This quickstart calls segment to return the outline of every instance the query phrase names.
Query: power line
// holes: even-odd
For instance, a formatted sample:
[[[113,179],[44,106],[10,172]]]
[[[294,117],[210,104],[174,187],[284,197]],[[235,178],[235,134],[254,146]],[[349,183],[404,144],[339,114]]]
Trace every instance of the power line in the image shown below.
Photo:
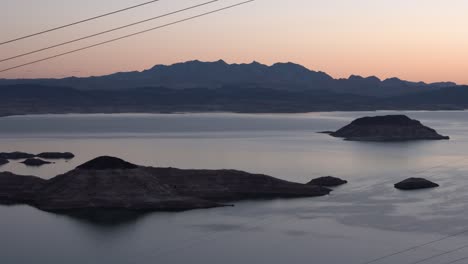
[[[156,253],[158,256],[172,252],[177,250],[179,251],[193,246],[197,243],[204,240],[208,240],[211,242],[215,241],[221,237],[219,236],[214,236],[221,231],[215,231],[206,236],[199,237],[185,241],[185,242],[189,242],[184,245],[166,249],[166,250],[159,248]],[[364,263],[362,264],[373,263],[382,260],[386,258],[408,252],[413,250],[419,248],[441,241],[445,240],[449,238],[461,235],[468,232],[468,228],[467,230],[448,236],[420,245],[412,247],[408,249],[384,256],[369,262]],[[468,157],[464,157],[458,159],[454,161],[450,161],[439,164],[425,169],[412,172],[411,174],[420,174],[425,173],[438,168],[446,167],[451,164],[460,162],[464,160],[468,159]],[[263,227],[268,226],[272,223],[265,222],[270,218],[264,218],[258,221],[252,221],[256,225],[253,227],[258,227],[260,223],[266,223],[261,225]],[[439,254],[430,258],[433,258],[452,253],[466,247],[465,245],[464,247],[453,250]],[[387,182],[394,180],[385,181],[373,184],[370,187],[388,183]],[[329,196],[329,199],[338,197],[344,194],[342,192],[341,194]],[[468,257],[449,263],[444,264],[451,264],[459,262],[468,258]],[[284,221],[283,224],[295,220],[291,218],[291,219]],[[253,223],[248,221],[242,224],[246,227],[248,223]],[[226,233],[232,233],[232,231]]]
[[[0,43],[0,46],[3,45],[21,40],[29,38],[58,30],[69,27],[87,22],[101,18],[108,16],[126,11],[140,7],[154,3],[159,1],[161,0],[153,0],[136,5],[132,6],[122,9],[107,13],[75,22],[57,27],[42,31],[28,35],[20,37],[6,41]]]
[[[449,264],[458,263],[464,260],[468,260],[468,257],[462,257],[464,258],[460,258],[449,262],[443,263],[445,264]]]
[[[468,233],[468,229],[466,229],[459,232],[434,240],[418,245],[399,251],[379,257],[369,261],[361,263],[364,264],[370,264],[375,263],[388,258],[395,256],[421,248],[438,242],[446,240],[450,238],[459,236]],[[447,163],[439,165],[433,167],[431,168],[436,168],[444,166],[449,164],[451,162],[447,162]],[[468,159],[467,158],[467,156],[456,161],[457,162]],[[417,173],[423,173],[426,171],[424,170],[419,172]]]
[[[30,65],[49,60],[59,57],[74,53],[85,50],[95,47],[103,45],[131,37],[142,34],[159,29],[191,20],[205,16],[225,10],[229,9],[255,1],[256,0],[250,0],[236,4],[204,13],[184,19],[173,22],[156,27],[134,33],[117,38],[102,42],[92,45],[77,49],[38,60],[19,65],[1,70],[0,69],[0,73],[8,71]]]
[[[215,231],[206,236],[199,237],[192,239],[184,241],[189,243],[164,250],[160,248],[156,251],[157,256],[164,255],[174,251],[178,251],[195,246],[199,242],[204,240],[208,240],[211,242],[215,241],[221,237],[219,236],[214,236],[221,231]],[[464,160],[468,159],[468,157],[463,157],[452,162],[452,161],[445,162],[425,169],[412,172],[411,174],[421,174],[442,167],[446,167],[450,164],[457,163]],[[260,226],[264,227],[268,226],[272,223],[265,221],[270,219],[268,218],[264,218],[258,221],[252,221],[256,225],[253,227],[258,227],[260,223],[265,223]],[[414,247],[406,251],[408,251],[421,247],[440,241],[444,240],[450,237],[450,236],[445,238],[422,245],[418,247]],[[393,180],[385,181],[374,184],[369,187],[385,184],[390,181],[394,181]],[[288,223],[295,220],[291,218],[291,219],[283,221],[283,224]],[[335,198],[341,195],[339,194],[337,195],[330,195],[328,199]],[[248,221],[242,224],[243,227],[248,225],[246,224],[253,223]],[[457,250],[454,250],[450,252],[445,252],[441,255],[449,254]],[[391,256],[386,256],[378,259],[381,260]],[[403,252],[391,255],[397,255],[403,253]],[[235,231],[230,231],[226,233],[231,233]],[[467,229],[463,234],[468,232]],[[461,259],[457,261],[461,261],[465,259]],[[448,264],[453,264],[451,263],[445,263]],[[373,263],[372,261],[368,263]],[[457,234],[459,235],[463,233]]]
[[[468,245],[464,245],[464,246],[451,250],[441,253],[431,256],[415,262],[409,263],[412,264],[417,264],[422,263],[429,260],[440,257],[441,256],[447,255],[451,253],[455,252],[468,247]]]
[[[215,241],[221,237],[219,236],[214,236],[221,231],[213,231],[215,232],[210,232],[210,234],[206,236],[198,237],[183,242],[189,242],[184,245],[179,246],[171,248],[164,250],[160,248],[156,251],[157,256],[164,255],[162,254],[167,254],[176,250],[180,251],[184,249],[189,248],[195,245],[199,242],[207,239],[211,242]],[[450,164],[457,163],[461,161],[466,160],[468,157],[464,157],[451,162],[451,161],[436,165],[425,169],[412,172],[411,174],[420,174],[425,173],[432,170],[443,167],[447,167]],[[256,225],[253,227],[258,227],[260,223],[266,223],[261,225],[263,227],[269,226],[272,222],[268,223],[269,222],[265,221],[270,219],[266,217],[258,221],[252,221]],[[368,187],[370,187],[388,183],[388,181],[383,181],[385,182],[376,183]],[[428,245],[448,238],[448,237],[426,244]],[[295,219],[290,219],[285,221],[282,223],[289,223]],[[247,224],[252,223],[248,221],[242,224],[242,226],[247,226]],[[329,196],[330,199],[341,195],[340,194],[333,196]],[[458,260],[457,262],[461,261],[468,258],[467,256],[466,258]],[[380,260],[390,256],[386,256],[379,259]],[[226,233],[231,233],[235,231],[230,231]],[[423,247],[426,245],[422,245],[419,247]],[[467,229],[464,233],[468,232]],[[444,263],[447,264],[453,264],[451,263]],[[393,254],[394,256],[399,254]],[[411,249],[406,251],[413,250]]]
[[[119,30],[140,24],[148,22],[154,20],[172,15],[203,6],[219,1],[218,0],[211,1],[196,5],[168,13],[154,17],[126,25],[97,33],[83,37],[75,39],[58,44],[50,46],[36,50],[0,60],[0,62],[3,62],[34,54],[40,52],[55,48],[83,40],[102,35]]]
[[[468,233],[468,229],[467,229],[460,232],[443,237],[439,239],[434,240],[418,245],[399,251],[380,257],[367,262],[361,263],[364,264],[368,264],[375,263],[384,259],[398,255],[418,249],[438,242],[443,241],[450,238],[459,236]],[[467,245],[463,248],[468,247]],[[415,263],[419,263],[421,262],[417,262]]]

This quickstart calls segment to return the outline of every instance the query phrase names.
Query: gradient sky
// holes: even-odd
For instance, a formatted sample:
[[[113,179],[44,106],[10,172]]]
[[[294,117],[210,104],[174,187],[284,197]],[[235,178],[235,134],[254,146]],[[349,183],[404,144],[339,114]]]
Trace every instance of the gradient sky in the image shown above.
[[[384,78],[396,76],[407,80],[432,82],[441,81],[452,81],[468,84],[468,1],[464,0],[294,0],[258,0],[253,3],[206,17],[75,54],[0,74],[0,78],[27,78],[101,75],[119,71],[143,70],[157,64],[167,64],[196,59],[207,61],[223,59],[230,63],[258,61],[267,64],[290,61],[301,64],[313,70],[325,71],[334,77],[347,77],[351,74]],[[143,2],[147,0],[40,0],[15,0],[11,1],[0,1],[0,41],[9,39]],[[2,58],[151,17],[160,14],[204,2],[199,0],[162,0],[155,4],[103,19],[43,36],[29,39],[0,47],[0,57]],[[1,64],[1,69],[97,42],[159,25],[202,12],[242,1],[221,0],[216,4],[169,18],[156,21],[26,58]]]

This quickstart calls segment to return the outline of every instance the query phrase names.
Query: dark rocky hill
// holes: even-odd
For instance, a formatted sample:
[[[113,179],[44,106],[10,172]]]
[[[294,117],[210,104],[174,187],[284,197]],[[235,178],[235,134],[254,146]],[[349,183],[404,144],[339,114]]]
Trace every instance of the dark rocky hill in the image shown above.
[[[433,129],[425,126],[418,121],[403,115],[389,115],[387,116],[366,117],[357,119],[348,125],[335,132],[329,134],[335,137],[338,137],[353,141],[396,141],[419,140],[437,140],[448,139],[450,138],[439,134]]]
[[[64,211],[114,209],[120,209],[142,211],[174,211],[225,206],[225,202],[248,199],[286,198],[323,196],[331,193],[329,189],[313,185],[294,183],[274,178],[266,175],[252,174],[244,172],[231,170],[183,170],[172,168],[157,168],[137,166],[117,158],[109,157],[99,157],[80,166],[69,172],[46,181],[35,177],[27,177],[4,173],[0,174],[0,203],[25,203],[47,211]]]

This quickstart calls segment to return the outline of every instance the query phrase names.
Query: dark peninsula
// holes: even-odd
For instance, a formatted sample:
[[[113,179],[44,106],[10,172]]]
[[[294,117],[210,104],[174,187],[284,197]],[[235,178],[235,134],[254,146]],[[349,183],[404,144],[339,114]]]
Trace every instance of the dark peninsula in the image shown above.
[[[264,175],[232,170],[184,170],[172,168],[158,168],[138,166],[114,157],[99,157],[84,164],[71,171],[48,180],[30,176],[20,176],[9,173],[0,173],[0,204],[27,204],[46,211],[59,212],[68,212],[80,210],[120,209],[136,211],[178,211],[225,206],[227,202],[248,199],[286,198],[323,196],[329,194],[331,190],[323,187],[290,182]]]
[[[0,158],[6,159],[9,160],[16,160],[33,158],[36,156],[33,154],[21,152],[1,152],[0,154]]]
[[[10,162],[6,159],[0,157],[0,166],[4,165],[9,163]]]

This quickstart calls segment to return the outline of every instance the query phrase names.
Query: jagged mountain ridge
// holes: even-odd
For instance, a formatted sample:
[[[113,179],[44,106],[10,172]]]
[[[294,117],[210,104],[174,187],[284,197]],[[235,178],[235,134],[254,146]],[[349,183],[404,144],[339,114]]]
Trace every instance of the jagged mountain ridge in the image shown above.
[[[82,90],[117,90],[144,87],[164,87],[172,89],[203,88],[221,88],[227,86],[257,87],[273,89],[296,91],[307,90],[327,90],[331,92],[382,97],[399,95],[421,91],[435,90],[440,88],[457,86],[452,82],[428,84],[421,82],[409,82],[394,78],[382,80],[376,77],[364,77],[353,75],[346,79],[335,79],[323,72],[310,70],[298,64],[292,63],[277,63],[269,66],[256,62],[248,64],[229,64],[222,60],[211,62],[203,62],[196,60],[170,65],[157,65],[145,71],[121,72],[103,76],[78,78],[72,77],[61,79],[0,79],[0,85],[27,84],[37,84],[51,86],[69,87]]]

